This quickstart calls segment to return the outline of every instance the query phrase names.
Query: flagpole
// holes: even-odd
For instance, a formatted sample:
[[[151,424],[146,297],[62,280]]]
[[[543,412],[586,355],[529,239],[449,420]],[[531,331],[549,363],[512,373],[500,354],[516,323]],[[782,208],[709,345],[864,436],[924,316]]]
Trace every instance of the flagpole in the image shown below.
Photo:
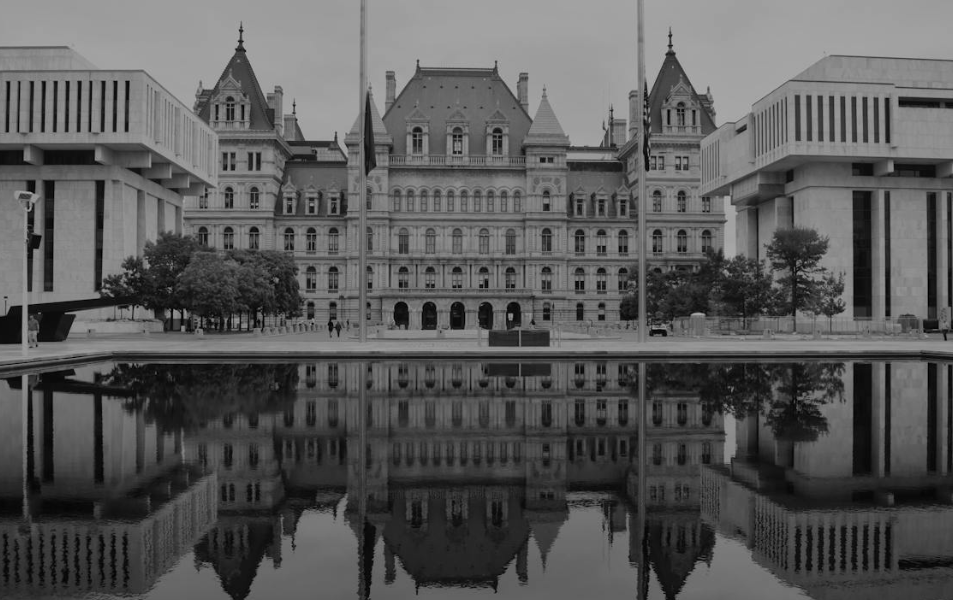
[[[638,318],[637,341],[643,345],[646,341],[646,331],[648,326],[646,296],[646,253],[647,249],[646,230],[646,168],[644,156],[639,156],[638,199],[638,237],[639,241],[638,278]],[[638,91],[643,96],[639,104],[640,130],[641,134],[639,146],[639,155],[643,154],[645,146],[645,139],[649,132],[645,130],[647,102],[647,89],[645,75],[644,42],[644,7],[643,0],[637,0],[638,80]]]
[[[367,242],[366,238],[367,220],[367,195],[365,144],[365,133],[367,103],[366,99],[367,89],[366,62],[366,0],[361,0],[360,13],[360,72],[359,95],[359,159],[357,164],[359,172],[359,223],[356,238],[359,248],[359,262],[357,280],[359,294],[358,303],[358,317],[359,340],[362,345],[367,341],[366,299],[367,295],[366,273],[367,267]]]

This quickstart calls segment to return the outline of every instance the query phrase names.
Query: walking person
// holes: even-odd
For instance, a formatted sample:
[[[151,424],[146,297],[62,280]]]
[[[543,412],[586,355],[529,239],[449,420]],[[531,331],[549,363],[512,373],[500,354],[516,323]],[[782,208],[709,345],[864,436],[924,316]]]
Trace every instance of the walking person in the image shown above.
[[[334,329],[335,329],[337,333],[337,337],[340,338],[340,334],[343,327],[342,326],[340,322],[339,321],[335,324]]]
[[[37,319],[36,315],[30,315],[28,322],[28,346],[31,348],[38,347],[38,342],[39,322]]]
[[[328,325],[329,337],[330,339],[333,335],[334,328],[334,324],[332,320],[330,319],[329,318]]]
[[[951,326],[950,320],[951,322],[950,308],[942,308],[940,313],[939,326],[942,332],[944,341],[947,341],[947,337]]]

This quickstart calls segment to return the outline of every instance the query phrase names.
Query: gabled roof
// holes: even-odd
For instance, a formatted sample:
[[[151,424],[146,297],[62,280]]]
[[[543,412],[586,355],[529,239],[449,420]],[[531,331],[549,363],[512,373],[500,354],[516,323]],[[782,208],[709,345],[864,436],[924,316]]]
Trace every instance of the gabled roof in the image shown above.
[[[662,107],[674,87],[678,86],[680,81],[687,85],[691,90],[692,101],[699,107],[700,122],[702,135],[707,135],[716,129],[710,114],[705,108],[695,89],[677,58],[672,46],[671,39],[661,68],[649,95],[649,99],[652,133],[661,133],[663,124],[662,113]]]
[[[206,122],[211,122],[211,102],[219,93],[221,86],[230,79],[234,80],[245,95],[249,98],[251,106],[250,123],[250,130],[266,131],[274,129],[275,121],[274,111],[268,105],[267,99],[261,87],[247,56],[242,37],[243,30],[241,27],[238,45],[215,85],[204,97],[200,106],[196,107],[196,113]]]
[[[546,89],[544,87],[541,101],[530,129],[524,141],[524,145],[569,145],[569,139],[562,128],[548,100]]]

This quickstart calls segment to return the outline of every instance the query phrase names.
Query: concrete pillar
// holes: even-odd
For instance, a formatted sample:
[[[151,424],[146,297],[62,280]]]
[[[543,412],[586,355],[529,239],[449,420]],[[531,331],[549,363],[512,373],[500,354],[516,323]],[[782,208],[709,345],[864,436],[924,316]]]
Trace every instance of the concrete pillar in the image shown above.
[[[872,463],[872,474],[881,478],[885,476],[888,466],[885,461],[885,441],[891,433],[885,430],[886,412],[884,387],[885,383],[885,365],[881,363],[873,363],[872,368],[873,383],[871,392],[872,416],[871,433],[873,450]]]
[[[886,310],[886,303],[890,290],[886,289],[885,279],[886,259],[886,238],[891,232],[886,229],[886,206],[884,190],[876,190],[872,196],[872,257],[871,256],[873,277],[872,286],[872,313],[874,321],[885,318]],[[850,282],[850,273],[844,278]]]

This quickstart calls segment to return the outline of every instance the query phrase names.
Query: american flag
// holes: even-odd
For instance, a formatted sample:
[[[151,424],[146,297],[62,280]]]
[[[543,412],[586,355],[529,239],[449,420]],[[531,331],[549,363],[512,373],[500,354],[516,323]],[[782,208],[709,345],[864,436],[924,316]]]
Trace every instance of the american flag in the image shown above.
[[[650,139],[651,135],[651,118],[649,102],[649,96],[646,82],[644,87],[643,104],[643,147],[644,169],[648,172],[650,163],[651,143]]]

